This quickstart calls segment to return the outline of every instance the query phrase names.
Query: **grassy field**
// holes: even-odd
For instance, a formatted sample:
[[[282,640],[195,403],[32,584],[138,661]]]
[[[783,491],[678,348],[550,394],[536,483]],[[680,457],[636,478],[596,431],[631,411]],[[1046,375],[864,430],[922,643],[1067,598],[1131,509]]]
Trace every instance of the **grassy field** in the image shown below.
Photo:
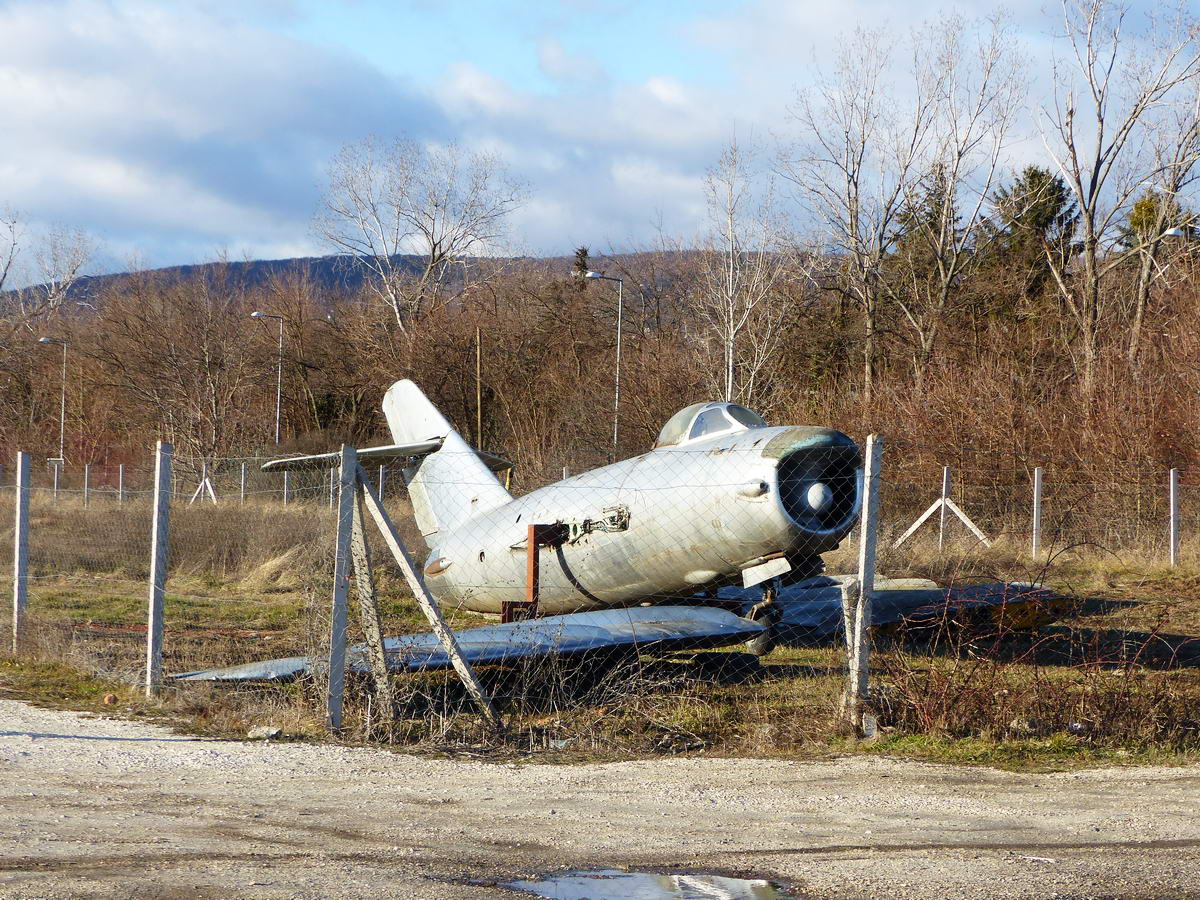
[[[837,715],[845,662],[837,646],[781,646],[759,664],[738,650],[658,659],[621,656],[584,665],[549,662],[481,673],[510,726],[503,741],[487,734],[454,676],[444,673],[396,677],[398,721],[383,722],[368,684],[351,682],[344,740],[378,742],[418,749],[571,760],[673,753],[807,757],[848,752],[881,753],[1018,768],[1055,768],[1101,764],[1195,760],[1200,746],[1200,569],[1167,570],[1151,557],[1066,553],[1035,567],[1014,547],[978,548],[961,543],[940,554],[925,541],[885,555],[880,568],[890,576],[926,576],[942,584],[1040,578],[1081,602],[1074,613],[1030,631],[955,627],[879,638],[872,659],[872,703],[882,728],[874,741],[857,742],[844,733]],[[215,736],[241,736],[251,725],[271,725],[296,738],[322,739],[321,684],[314,679],[281,686],[176,685],[148,703],[135,686],[144,665],[145,581],[133,540],[103,540],[104,532],[136,531],[143,510],[72,512],[42,509],[26,643],[21,654],[0,656],[0,693],[41,702],[167,718],[188,729]],[[167,671],[184,671],[281,656],[322,653],[328,628],[329,560],[325,509],[310,507],[189,510],[174,521],[173,564],[165,608]],[[381,606],[387,633],[422,631],[426,622],[395,575],[381,572]],[[463,629],[483,620],[450,609],[451,623]],[[846,569],[852,553],[846,548],[829,558],[831,570]],[[84,526],[92,539],[73,541]]]

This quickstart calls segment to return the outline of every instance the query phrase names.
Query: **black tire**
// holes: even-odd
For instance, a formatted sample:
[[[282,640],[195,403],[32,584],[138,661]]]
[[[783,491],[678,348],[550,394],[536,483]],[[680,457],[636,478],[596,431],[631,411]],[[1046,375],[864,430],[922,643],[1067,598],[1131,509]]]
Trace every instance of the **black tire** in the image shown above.
[[[780,614],[777,606],[773,603],[764,602],[756,605],[750,610],[746,617],[752,621],[758,622],[766,626],[765,630],[746,642],[748,652],[759,657],[769,654],[778,645],[778,625]]]

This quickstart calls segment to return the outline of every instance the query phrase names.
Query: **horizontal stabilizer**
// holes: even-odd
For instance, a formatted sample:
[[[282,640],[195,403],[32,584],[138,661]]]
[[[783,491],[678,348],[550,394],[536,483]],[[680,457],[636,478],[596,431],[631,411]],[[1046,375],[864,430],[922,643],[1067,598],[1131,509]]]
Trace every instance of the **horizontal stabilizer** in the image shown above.
[[[541,618],[500,625],[493,625],[454,632],[463,656],[472,664],[506,664],[532,657],[556,655],[569,656],[600,650],[627,647],[656,652],[705,649],[727,646],[750,640],[764,630],[763,626],[721,609],[683,606],[660,606],[602,610]],[[320,670],[322,666],[302,656],[216,669],[170,676],[181,681],[279,681]],[[385,638],[385,652],[390,671],[401,672],[449,668],[451,663],[437,637],[430,633]],[[370,670],[365,646],[349,648],[348,670],[365,674]]]
[[[443,438],[437,438],[420,442],[364,448],[356,450],[359,461],[371,460],[379,462],[410,458],[421,458],[442,448]],[[340,460],[340,451],[321,454],[290,457],[271,460],[262,466],[262,471],[288,471],[329,468],[337,466]],[[513,464],[507,460],[483,451],[474,452],[493,472],[513,468]]]

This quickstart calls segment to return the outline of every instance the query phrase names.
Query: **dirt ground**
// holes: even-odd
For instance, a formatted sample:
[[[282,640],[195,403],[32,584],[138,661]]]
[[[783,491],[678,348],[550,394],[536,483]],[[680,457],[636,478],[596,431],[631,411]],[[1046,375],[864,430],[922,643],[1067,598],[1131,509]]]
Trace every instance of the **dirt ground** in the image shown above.
[[[520,765],[413,757],[373,749],[192,739],[150,724],[97,718],[0,700],[0,897],[394,897],[435,900],[526,896],[495,884],[521,876],[568,868],[628,867],[651,871],[693,871],[769,878],[790,884],[796,897],[1200,897],[1200,768],[1128,768],[1052,774],[1019,774],[859,756],[818,762],[689,758],[573,766]]]

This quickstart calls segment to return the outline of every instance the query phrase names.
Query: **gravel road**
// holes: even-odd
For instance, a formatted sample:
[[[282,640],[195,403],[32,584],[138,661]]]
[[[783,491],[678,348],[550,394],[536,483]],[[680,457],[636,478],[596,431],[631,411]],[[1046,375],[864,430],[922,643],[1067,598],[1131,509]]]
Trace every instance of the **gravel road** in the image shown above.
[[[1200,897],[1200,768],[1109,769],[1046,776],[861,757],[815,762],[712,759],[670,759],[581,766],[518,765],[420,758],[370,749],[189,739],[151,725],[35,708],[0,700],[0,897],[245,898],[390,897],[436,900],[524,896],[495,883],[561,868],[623,867],[764,877],[791,884],[797,897]]]

